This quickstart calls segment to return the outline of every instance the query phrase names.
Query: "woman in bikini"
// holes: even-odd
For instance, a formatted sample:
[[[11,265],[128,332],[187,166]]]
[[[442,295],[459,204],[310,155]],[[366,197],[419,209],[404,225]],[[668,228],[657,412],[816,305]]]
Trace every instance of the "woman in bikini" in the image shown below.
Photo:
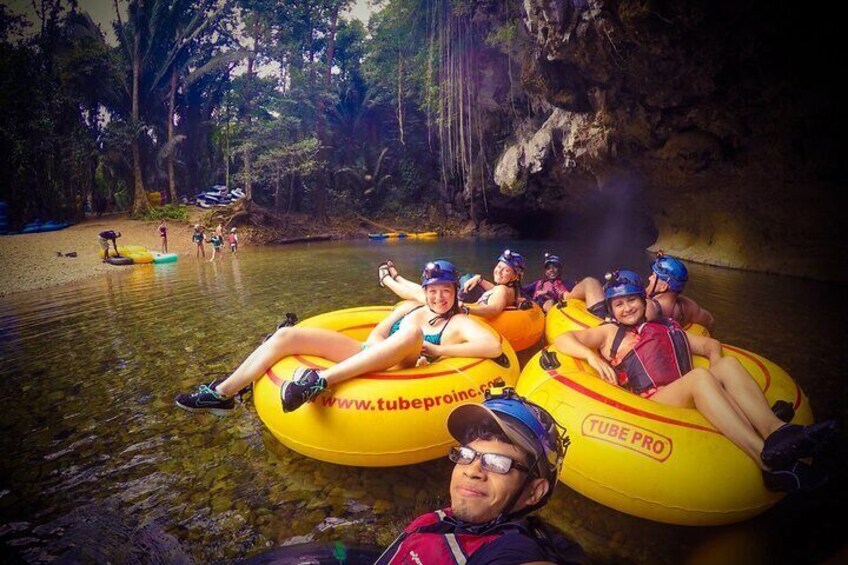
[[[460,312],[457,297],[458,286],[456,269],[449,261],[438,260],[427,264],[422,273],[423,302],[407,301],[402,303],[373,329],[364,343],[335,331],[317,328],[285,327],[279,329],[250,355],[226,380],[200,386],[196,392],[177,396],[175,400],[178,406],[191,411],[208,410],[220,415],[234,410],[234,396],[247,385],[257,380],[279,359],[293,354],[316,355],[337,363],[322,371],[306,368],[295,369],[291,380],[285,381],[280,389],[283,412],[293,411],[329,387],[346,380],[369,372],[412,367],[441,356],[495,358],[503,353],[499,339],[475,320]]]
[[[646,320],[646,293],[641,277],[634,272],[622,270],[608,275],[603,289],[607,308],[614,322],[577,331],[566,332],[555,338],[553,346],[564,354],[584,360],[606,381],[665,405],[696,409],[722,433],[748,455],[762,469],[764,481],[768,488],[779,491],[809,490],[823,484],[827,478],[822,471],[800,460],[821,451],[836,433],[835,421],[829,420],[806,426],[786,424],[774,414],[760,388],[743,366],[734,357],[723,357],[720,342],[711,338],[688,334],[672,319]],[[709,368],[692,368],[691,353],[709,358]]]

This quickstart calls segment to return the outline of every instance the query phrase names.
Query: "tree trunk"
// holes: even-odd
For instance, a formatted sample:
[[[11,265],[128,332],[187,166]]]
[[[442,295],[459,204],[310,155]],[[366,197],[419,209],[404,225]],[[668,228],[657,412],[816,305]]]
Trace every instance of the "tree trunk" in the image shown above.
[[[170,150],[167,156],[167,169],[168,177],[170,202],[174,204],[178,202],[174,171],[175,154],[174,135],[175,98],[178,80],[178,74],[176,64],[172,69],[168,103],[168,120],[167,127],[168,145]]]
[[[137,217],[147,213],[150,208],[147,198],[143,180],[139,143],[138,137],[139,133],[139,85],[141,68],[140,51],[140,30],[134,30],[133,55],[132,111],[132,141],[131,145],[133,161],[134,189],[134,200],[132,208],[132,216]]]
[[[274,206],[275,210],[279,210],[281,207],[281,185],[280,181],[281,173],[278,169],[274,174],[275,185]]]
[[[245,199],[250,202],[252,202],[252,153],[250,148],[245,148],[243,151],[244,175],[245,185]]]
[[[246,121],[247,127],[247,131],[250,131],[250,126],[252,119],[252,103],[255,60],[259,50],[259,25],[258,21],[254,24],[253,35],[254,44],[253,47],[253,54],[248,58],[247,65],[247,82],[245,101],[242,109],[242,118]],[[245,173],[245,185],[244,190],[246,200],[252,201],[251,149],[246,148],[243,153]]]
[[[326,207],[326,197],[328,188],[333,177],[329,166],[331,141],[325,123],[325,112],[323,95],[329,92],[332,84],[332,70],[335,47],[335,38],[338,20],[338,5],[335,5],[331,14],[327,40],[327,64],[324,84],[325,90],[319,95],[316,107],[316,134],[321,144],[318,156],[320,160],[328,165],[324,168],[325,173],[316,185],[315,198],[315,217],[321,222],[326,223],[328,219]]]

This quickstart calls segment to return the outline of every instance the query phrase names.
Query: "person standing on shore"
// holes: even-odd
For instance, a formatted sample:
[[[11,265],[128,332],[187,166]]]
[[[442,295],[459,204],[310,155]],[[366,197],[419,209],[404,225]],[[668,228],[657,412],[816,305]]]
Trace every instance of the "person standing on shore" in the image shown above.
[[[168,253],[167,236],[167,228],[166,223],[164,219],[162,219],[158,227],[158,230],[161,242],[161,253]]]
[[[223,245],[223,237],[219,234],[217,228],[216,230],[208,241],[212,244],[213,252],[210,262],[221,258],[221,249]]]
[[[196,246],[196,258],[201,256],[205,259],[204,239],[203,228],[201,225],[197,224],[194,227],[194,232],[192,236],[192,241]]]
[[[112,230],[108,230],[99,233],[99,243],[104,255],[104,261],[109,258],[109,242],[111,241],[114,247],[115,257],[121,257],[117,249],[116,239],[121,236],[121,232],[116,232]]]
[[[232,253],[237,253],[238,247],[238,238],[237,231],[236,227],[232,227],[228,236],[230,248]]]

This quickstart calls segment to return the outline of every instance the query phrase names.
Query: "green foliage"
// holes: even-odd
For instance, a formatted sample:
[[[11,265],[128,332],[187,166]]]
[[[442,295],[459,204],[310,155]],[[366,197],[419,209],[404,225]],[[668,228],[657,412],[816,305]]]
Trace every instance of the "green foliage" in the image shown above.
[[[510,21],[496,28],[489,33],[485,40],[486,44],[499,50],[506,54],[510,54],[514,51],[514,47],[518,33],[517,29],[518,23],[515,21]]]
[[[12,42],[26,22],[0,5],[0,129],[0,161],[7,163],[10,178],[0,186],[0,194],[12,207],[35,214],[68,213],[83,200],[98,210],[131,207],[143,186],[174,186],[181,194],[193,194],[202,185],[239,182],[262,202],[280,202],[281,191],[288,195],[289,205],[300,210],[321,207],[325,191],[331,189],[333,205],[377,207],[435,199],[439,176],[437,120],[444,99],[453,95],[440,78],[440,32],[455,12],[472,18],[476,3],[469,0],[385,0],[366,31],[359,21],[335,18],[352,1],[292,2],[261,0],[128,0],[122,21],[113,23],[119,45],[111,48],[78,3],[43,0],[45,23],[31,40]],[[503,49],[517,32],[513,22],[490,34],[489,44]],[[133,62],[140,66],[137,114],[133,115]],[[172,213],[158,208],[150,218]],[[254,72],[243,72],[249,57]],[[331,62],[329,37],[335,38]]]
[[[150,221],[166,219],[180,220],[184,220],[188,218],[188,211],[186,206],[177,204],[168,204],[157,207],[153,207],[145,214],[140,218],[143,220]]]

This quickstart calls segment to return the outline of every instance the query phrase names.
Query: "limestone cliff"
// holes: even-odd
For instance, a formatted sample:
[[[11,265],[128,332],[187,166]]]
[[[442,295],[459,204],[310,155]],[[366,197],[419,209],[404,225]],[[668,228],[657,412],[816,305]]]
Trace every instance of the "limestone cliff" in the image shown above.
[[[516,122],[511,140],[501,145],[492,176],[503,194],[523,199],[525,209],[558,207],[563,210],[632,206],[633,214],[646,213],[657,237],[652,245],[684,258],[707,263],[841,281],[848,281],[848,269],[837,259],[844,243],[835,201],[845,180],[844,164],[837,153],[843,110],[836,102],[836,86],[829,83],[846,51],[836,42],[833,19],[803,6],[747,1],[659,1],[523,0],[520,6],[521,56],[521,86],[535,115]]]

